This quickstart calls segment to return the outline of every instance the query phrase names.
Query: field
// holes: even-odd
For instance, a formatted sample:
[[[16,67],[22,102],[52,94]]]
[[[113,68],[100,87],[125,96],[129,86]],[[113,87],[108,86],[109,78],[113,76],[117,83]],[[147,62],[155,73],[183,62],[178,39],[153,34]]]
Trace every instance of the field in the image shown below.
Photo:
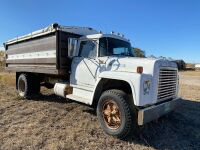
[[[30,100],[20,99],[15,92],[15,78],[13,73],[7,73],[0,69],[0,150],[37,149],[93,149],[122,149],[126,150],[137,149],[188,149],[200,149],[200,78],[200,72],[180,72],[180,95],[183,99],[182,104],[176,111],[139,128],[139,131],[131,137],[125,140],[121,140],[105,135],[98,123],[95,110],[85,105],[60,98],[54,95],[52,91],[43,88],[41,95]]]

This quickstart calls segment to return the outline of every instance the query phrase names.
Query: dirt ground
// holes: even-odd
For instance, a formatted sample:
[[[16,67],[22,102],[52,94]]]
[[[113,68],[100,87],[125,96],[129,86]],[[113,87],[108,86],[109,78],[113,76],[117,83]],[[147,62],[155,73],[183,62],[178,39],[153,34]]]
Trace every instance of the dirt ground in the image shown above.
[[[18,97],[15,91],[15,79],[14,74],[11,74],[0,71],[0,150],[37,149],[93,149],[121,149],[125,150],[138,149],[177,149],[200,149],[200,91],[200,72],[180,72],[180,95],[183,99],[182,104],[175,112],[169,114],[139,128],[138,133],[125,140],[121,140],[105,135],[98,123],[95,110],[85,105],[68,100],[63,99],[56,96],[50,90],[42,89],[41,95],[30,100],[25,100]]]

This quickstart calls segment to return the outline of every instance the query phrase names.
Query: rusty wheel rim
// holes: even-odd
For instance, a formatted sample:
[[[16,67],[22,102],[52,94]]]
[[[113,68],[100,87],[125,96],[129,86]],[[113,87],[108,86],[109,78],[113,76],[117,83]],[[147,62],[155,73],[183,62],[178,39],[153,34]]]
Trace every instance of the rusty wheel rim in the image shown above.
[[[117,104],[112,100],[107,100],[105,104],[103,106],[103,114],[104,122],[105,122],[107,127],[111,129],[117,129],[119,128],[121,124],[121,120],[119,108]]]

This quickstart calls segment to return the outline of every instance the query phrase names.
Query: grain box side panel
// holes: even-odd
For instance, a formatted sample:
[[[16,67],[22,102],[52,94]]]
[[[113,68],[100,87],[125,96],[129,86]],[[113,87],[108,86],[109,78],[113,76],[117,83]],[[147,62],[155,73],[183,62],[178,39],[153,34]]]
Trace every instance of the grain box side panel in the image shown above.
[[[55,34],[47,35],[43,37],[40,37],[36,39],[30,39],[30,40],[17,43],[11,45],[7,45],[6,49],[7,59],[6,57],[6,62],[7,70],[22,71],[44,73],[48,73],[49,69],[49,73],[56,74],[58,73],[56,66],[56,36]]]

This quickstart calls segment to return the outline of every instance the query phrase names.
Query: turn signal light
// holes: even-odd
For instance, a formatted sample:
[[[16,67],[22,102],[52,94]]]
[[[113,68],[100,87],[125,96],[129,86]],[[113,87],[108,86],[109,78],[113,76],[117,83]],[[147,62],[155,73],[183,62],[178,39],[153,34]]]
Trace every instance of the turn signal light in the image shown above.
[[[142,74],[143,72],[143,67],[139,66],[137,68],[137,73],[138,73]]]

